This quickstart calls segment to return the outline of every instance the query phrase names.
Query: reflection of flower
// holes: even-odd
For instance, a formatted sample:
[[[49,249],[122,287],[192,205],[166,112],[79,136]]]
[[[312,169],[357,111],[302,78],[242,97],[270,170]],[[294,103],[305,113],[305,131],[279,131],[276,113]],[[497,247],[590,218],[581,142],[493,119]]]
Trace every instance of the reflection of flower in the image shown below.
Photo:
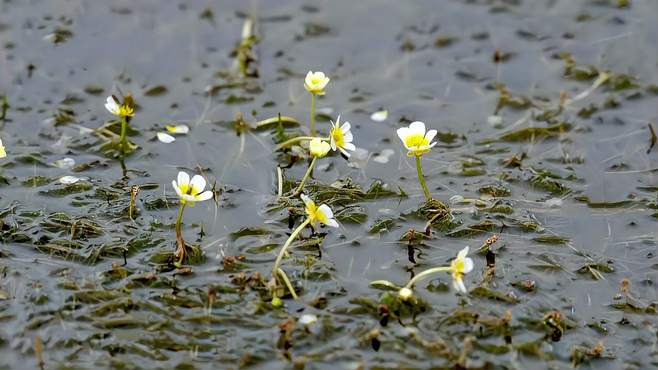
[[[311,155],[315,157],[320,158],[324,157],[328,153],[331,148],[329,144],[319,138],[314,138],[314,139],[310,141],[309,148]]]
[[[352,133],[350,131],[351,126],[349,122],[346,122],[341,125],[340,122],[340,117],[339,115],[335,123],[331,121],[332,127],[330,131],[330,139],[331,147],[334,151],[338,149],[346,156],[349,157],[350,155],[346,150],[354,151],[356,148],[354,144],[352,143],[353,137]]]
[[[451,262],[450,269],[453,279],[453,286],[458,292],[466,294],[467,290],[464,284],[462,279],[463,275],[473,270],[474,264],[471,258],[466,257],[469,251],[469,247],[467,246],[458,253],[456,258]]]
[[[330,80],[323,72],[315,72],[309,71],[305,78],[304,86],[306,90],[312,94],[321,95],[325,95],[324,89]]]
[[[121,117],[132,117],[134,113],[134,107],[127,101],[122,104],[119,104],[118,99],[112,95],[107,97],[105,106],[108,111],[114,115]]]
[[[172,185],[181,200],[181,203],[193,206],[195,202],[204,201],[212,198],[214,194],[210,191],[203,191],[206,185],[206,181],[201,175],[195,175],[191,180],[188,174],[184,171],[180,171],[176,180],[172,180]]]
[[[397,130],[397,134],[408,151],[408,156],[420,156],[430,151],[436,144],[436,142],[432,143],[431,142],[437,134],[437,130],[430,130],[426,132],[425,126],[424,122],[416,121],[410,124],[409,127],[402,127]]]
[[[302,194],[301,198],[305,204],[305,208],[309,221],[313,227],[316,227],[318,223],[333,227],[339,227],[338,223],[333,217],[333,213],[331,209],[325,204],[320,205],[319,207],[306,195]]]

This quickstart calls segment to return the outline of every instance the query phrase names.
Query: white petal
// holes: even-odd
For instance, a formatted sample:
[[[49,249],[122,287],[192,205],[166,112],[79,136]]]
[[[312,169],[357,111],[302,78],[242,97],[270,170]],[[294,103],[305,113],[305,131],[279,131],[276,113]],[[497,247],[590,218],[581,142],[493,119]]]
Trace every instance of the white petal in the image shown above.
[[[350,122],[345,122],[341,127],[343,133],[345,136],[350,129],[351,129],[351,125]]]
[[[406,148],[406,146],[405,142],[410,133],[410,129],[407,127],[402,127],[397,130],[397,134],[400,139],[405,146]]]
[[[470,247],[468,245],[458,252],[457,259],[464,259],[467,255],[469,251]]]
[[[330,145],[332,150],[335,151],[337,147],[334,139],[332,135],[330,138]]]
[[[437,135],[438,131],[436,130],[430,130],[425,134],[425,138],[431,143],[435,136]]]
[[[178,185],[175,180],[172,180],[172,186],[179,197],[181,197],[183,195]]]
[[[192,195],[196,195],[204,190],[206,185],[206,181],[204,177],[200,175],[194,175],[190,182],[190,186],[197,191],[197,194]]]
[[[168,144],[174,142],[176,139],[172,136],[166,133],[162,132],[158,132],[156,135],[159,141]]]
[[[212,198],[213,197],[213,193],[210,191],[204,191],[203,193],[199,194],[195,197],[196,199],[196,201],[204,201]]]
[[[186,134],[190,131],[189,126],[182,124],[180,125],[166,125],[165,128],[168,132],[176,134]]]
[[[345,149],[353,151],[356,150],[356,146],[352,143],[345,143],[343,147]]]
[[[60,183],[65,184],[73,184],[79,181],[80,179],[80,178],[73,176],[64,176],[59,179],[59,181]]]
[[[305,314],[301,316],[298,322],[301,324],[305,325],[309,325],[314,324],[318,320],[316,315],[310,314]]]
[[[106,100],[105,108],[111,113],[115,115],[119,115],[119,107],[117,103],[112,96],[108,96]]]
[[[371,115],[370,119],[377,122],[381,122],[386,120],[388,116],[388,111],[386,110],[383,110],[375,112]]]
[[[463,279],[459,278],[460,279],[453,279],[453,287],[456,291],[460,293],[466,294],[468,293],[466,288],[463,282]]]
[[[473,270],[474,266],[473,260],[471,258],[467,257],[463,259],[464,266],[462,272],[463,273],[465,274],[468,273]]]
[[[189,186],[190,179],[188,174],[186,172],[182,171],[181,170],[178,174],[177,181],[178,187],[185,186]]]
[[[65,169],[69,169],[75,166],[75,160],[72,158],[67,158],[69,157],[54,161],[53,164],[56,167]],[[2,142],[0,140],[0,146],[2,146]]]
[[[352,155],[343,148],[345,147],[340,147],[338,148],[345,157],[350,158],[351,156]]]
[[[318,207],[318,211],[323,213],[327,219],[332,219],[333,217],[333,212],[330,208],[330,207],[325,204],[323,204]]]
[[[353,141],[353,135],[352,133],[348,131],[348,132],[343,131],[343,138],[345,143],[348,143]]]
[[[326,224],[328,226],[338,228],[339,226],[338,222],[334,219],[333,218],[329,220],[328,221]]]
[[[422,136],[424,136],[426,129],[425,130],[425,125],[423,122],[419,121],[413,121],[409,126],[409,133],[412,134],[418,134]]]
[[[197,199],[195,196],[188,194],[183,194],[179,195],[180,198],[188,202],[189,202],[193,203],[197,201]]]
[[[315,204],[309,197],[304,194],[301,194],[300,197],[304,203],[306,207],[308,207]]]

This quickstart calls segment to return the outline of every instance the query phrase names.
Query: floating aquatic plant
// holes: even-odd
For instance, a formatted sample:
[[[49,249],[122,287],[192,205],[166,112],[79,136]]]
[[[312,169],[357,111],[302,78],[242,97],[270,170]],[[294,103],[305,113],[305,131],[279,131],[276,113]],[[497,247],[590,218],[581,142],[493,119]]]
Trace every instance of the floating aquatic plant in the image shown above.
[[[121,153],[123,156],[127,151],[127,132],[129,120],[134,116],[134,102],[131,94],[129,94],[124,97],[124,101],[120,103],[116,96],[112,95],[107,97],[105,107],[110,113],[120,118],[121,120],[120,147]]]
[[[431,200],[432,198],[425,181],[421,165],[420,159],[422,155],[428,153],[437,143],[432,141],[437,134],[437,130],[430,130],[426,132],[425,123],[418,121],[416,121],[411,123],[408,127],[402,127],[397,130],[397,134],[408,151],[406,155],[415,157],[416,166],[419,180],[427,200]]]
[[[339,223],[335,220],[333,212],[329,206],[325,204],[318,205],[306,195],[302,194],[301,198],[305,205],[306,219],[294,230],[281,249],[274,264],[272,272],[272,280],[277,281],[280,277],[292,295],[296,300],[297,296],[286,274],[280,267],[281,262],[288,248],[294,240],[305,227],[310,225],[315,229],[322,225],[333,227],[339,227]],[[279,306],[282,304],[280,300],[273,289],[272,305]]]
[[[316,95],[324,95],[325,91],[324,90],[331,79],[322,72],[317,71],[315,72],[309,71],[305,77],[304,86],[307,91],[311,94],[310,124],[310,130],[311,136],[316,136],[315,123],[315,115]]]
[[[172,186],[176,192],[180,201],[180,205],[175,227],[176,233],[177,247],[174,254],[175,260],[175,265],[180,266],[186,258],[186,243],[183,238],[181,229],[182,219],[186,205],[193,207],[195,203],[211,199],[213,196],[213,192],[208,190],[204,191],[206,184],[205,178],[199,175],[194,175],[191,180],[189,175],[183,171],[178,172],[177,180],[172,180]]]
[[[416,282],[430,275],[441,272],[447,272],[451,273],[453,287],[458,293],[467,294],[468,292],[463,281],[463,276],[473,270],[474,264],[471,258],[467,256],[470,248],[467,246],[458,253],[456,258],[451,262],[450,266],[442,266],[431,268],[421,272],[413,277],[405,286],[400,287],[395,284],[385,280],[379,280],[371,282],[371,286],[382,286],[397,289],[399,298],[406,301],[413,297],[413,287]]]

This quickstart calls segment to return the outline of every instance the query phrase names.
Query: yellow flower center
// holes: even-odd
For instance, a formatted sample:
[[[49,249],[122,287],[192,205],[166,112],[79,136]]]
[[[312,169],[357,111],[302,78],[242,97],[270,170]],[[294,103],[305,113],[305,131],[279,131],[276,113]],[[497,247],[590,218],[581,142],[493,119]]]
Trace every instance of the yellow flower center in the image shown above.
[[[340,127],[336,127],[331,129],[330,134],[335,143],[336,147],[343,147],[344,145],[344,136],[341,128]]]
[[[313,77],[311,78],[311,82],[313,85],[317,85],[322,83],[323,79],[319,77]]]
[[[464,266],[464,261],[461,259],[456,259],[453,264],[453,271],[455,271],[455,273],[460,273],[464,270],[465,264]]]
[[[179,184],[179,188],[181,192],[181,193],[191,195],[197,195],[204,189],[198,189],[198,188],[194,186],[190,186],[190,184]]]
[[[430,144],[428,139],[426,139],[424,133],[423,135],[419,134],[412,134],[408,136],[407,136],[404,141],[405,145],[409,148],[426,146]]]
[[[119,106],[119,116],[126,117],[133,116],[134,112],[134,108],[125,104],[124,104]]]
[[[319,211],[319,208],[313,203],[307,205],[306,210],[306,211],[311,222],[312,223],[318,221],[321,223],[325,224],[328,220],[326,216],[323,212]]]

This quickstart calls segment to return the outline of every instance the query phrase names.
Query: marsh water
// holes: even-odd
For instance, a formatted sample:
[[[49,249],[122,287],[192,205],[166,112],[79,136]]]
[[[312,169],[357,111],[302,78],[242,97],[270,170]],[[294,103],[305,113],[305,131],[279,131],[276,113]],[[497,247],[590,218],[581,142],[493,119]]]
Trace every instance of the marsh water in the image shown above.
[[[167,369],[304,368],[308,369],[547,368],[647,369],[658,367],[658,233],[658,148],[652,148],[652,127],[658,130],[658,2],[601,0],[337,1],[175,1],[5,0],[0,2],[0,95],[7,97],[0,134],[9,155],[0,161],[0,369]],[[272,308],[266,285],[276,254],[304,212],[298,200],[282,202],[277,196],[277,166],[282,167],[286,190],[298,182],[308,167],[302,150],[276,151],[277,141],[307,131],[310,97],[302,85],[307,70],[323,70],[332,80],[318,103],[318,128],[325,134],[338,114],[352,125],[357,150],[348,161],[336,154],[320,160],[304,192],[331,205],[342,227],[310,235],[308,230],[294,243],[283,266],[301,295],[299,301],[285,296],[283,308]],[[170,264],[178,202],[171,184],[179,170],[203,174],[216,189],[216,199],[185,210],[184,238],[201,246],[205,257],[178,268]],[[396,135],[396,129],[418,120],[439,131],[438,145],[421,159],[432,195],[450,207],[450,216],[429,226],[414,165]],[[395,295],[369,282],[383,279],[402,285],[425,268],[446,264],[467,244],[471,249],[476,268],[464,278],[470,294],[456,295],[449,274],[438,274],[416,285],[417,304],[406,306],[392,299]],[[106,95],[131,93],[137,104],[130,139],[138,148],[121,163],[107,148],[98,130],[114,119],[104,108]],[[188,125],[192,130],[169,145],[158,141],[155,134],[171,123]],[[236,50],[251,19],[256,41]],[[299,121],[263,126],[256,123],[280,114]],[[132,186],[139,186],[134,214],[129,214]],[[493,235],[498,237],[485,254],[477,251]],[[372,112],[388,110],[386,120],[371,120]],[[74,176],[79,181],[63,185],[62,176]]]

